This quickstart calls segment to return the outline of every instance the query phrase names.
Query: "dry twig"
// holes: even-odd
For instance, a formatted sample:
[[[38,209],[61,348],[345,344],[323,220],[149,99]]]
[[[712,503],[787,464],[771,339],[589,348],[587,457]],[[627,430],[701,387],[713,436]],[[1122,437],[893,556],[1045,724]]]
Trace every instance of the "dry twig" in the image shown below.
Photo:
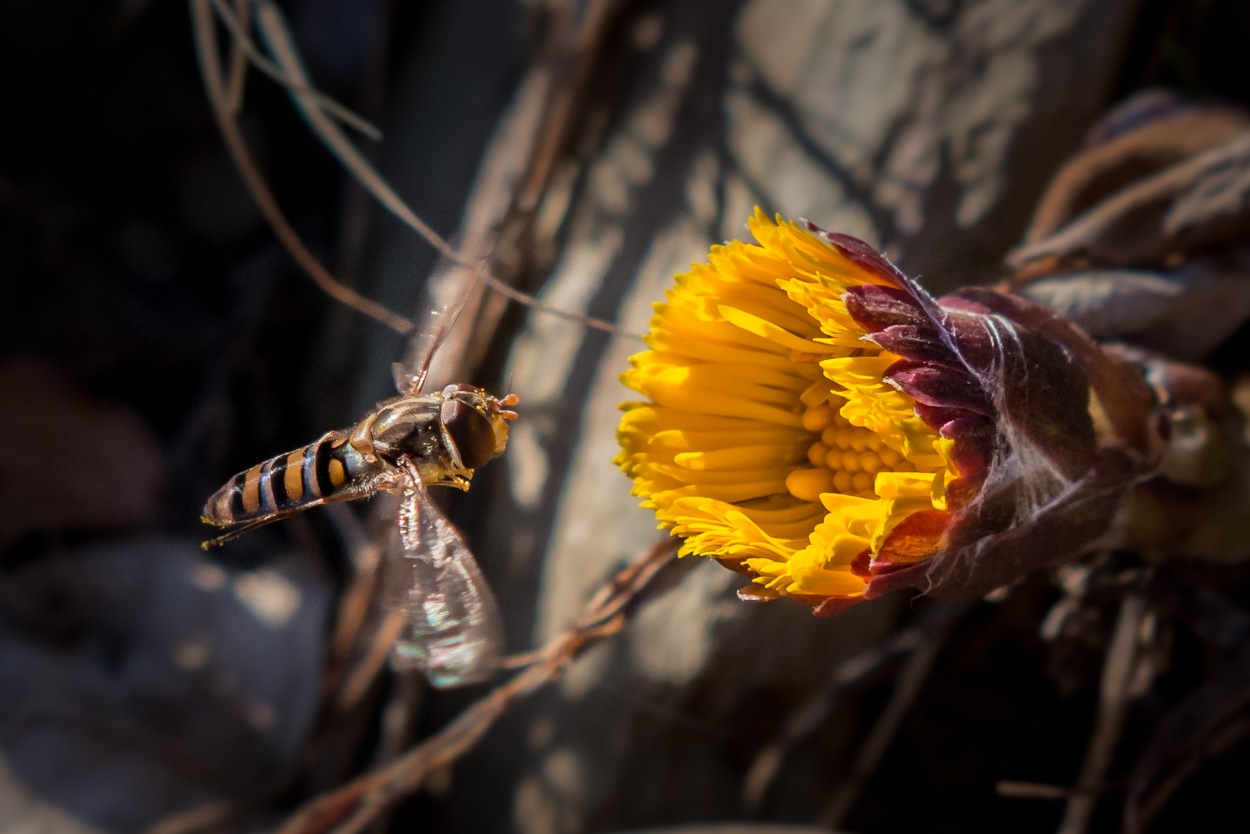
[[[1242,717],[1223,726],[1209,738],[1201,739],[1190,757],[1186,760],[1156,788],[1155,792],[1143,801],[1130,805],[1126,813],[1125,830],[1133,834],[1138,834],[1146,828],[1169,801],[1176,790],[1206,762],[1221,755],[1250,735],[1250,718]]]
[[[250,0],[237,0],[233,13],[223,0],[212,0],[214,7],[223,23],[230,32],[233,40],[231,74],[231,101],[232,111],[237,113],[242,93],[242,81],[238,81],[239,89],[234,89],[236,60],[240,55],[262,72],[286,88],[314,98],[325,110],[363,134],[376,141],[382,138],[382,132],[367,120],[309,85],[304,81],[293,79],[262,55],[250,36],[250,17],[247,12]]]
[[[193,834],[197,832],[212,830],[229,822],[238,812],[238,804],[227,800],[194,806],[162,818],[144,830],[143,834]]]
[[[413,322],[360,295],[334,277],[313,256],[287,220],[246,147],[235,116],[242,96],[241,56],[286,87],[299,110],[324,145],[369,193],[431,244],[453,264],[471,271],[471,275],[457,275],[457,283],[468,285],[452,290],[457,300],[469,297],[477,280],[509,299],[585,326],[634,339],[640,338],[606,321],[553,308],[492,275],[485,262],[494,248],[497,224],[487,224],[473,236],[482,253],[466,258],[415,214],[339,128],[336,119],[377,140],[382,134],[368,122],[315,89],[308,77],[279,7],[265,0],[255,2],[257,23],[277,64],[265,58],[251,38],[245,16],[235,12],[247,5],[241,0],[233,12],[224,0],[190,0],[197,51],[209,99],[229,150],[245,184],[280,240],[323,291],[333,298],[405,335],[413,330]],[[533,148],[521,179],[532,190],[537,179],[544,182],[558,148],[553,139],[568,134],[570,86],[553,83],[546,87],[533,114],[539,119],[528,132],[530,141],[521,146]],[[570,34],[584,58],[601,39],[613,2],[599,0],[590,14],[577,15],[580,26]],[[233,49],[230,84],[226,83],[219,61],[213,11],[233,36]],[[578,90],[588,70],[573,73]],[[540,135],[544,140],[535,149],[533,143]]]
[[[250,17],[247,13],[247,9],[249,0],[234,0],[234,11],[240,22],[242,37],[236,37],[231,50],[228,86],[228,99],[231,112],[237,114],[241,107],[244,95],[248,61],[248,55],[244,48],[244,41],[248,35]]]
[[[535,219],[559,162],[569,156],[569,147],[584,116],[588,82],[602,58],[601,45],[623,4],[621,0],[589,0],[583,3],[554,3],[542,53],[520,83],[513,105],[492,139],[464,214],[462,237],[466,251],[491,250],[495,256],[482,282],[506,298],[618,336],[640,341],[640,337],[599,319],[557,311],[511,286],[526,280],[526,270],[539,266],[532,250]],[[470,298],[459,329],[449,340],[455,349],[442,354],[463,356],[468,366],[481,362],[506,305],[478,296]],[[454,284],[455,272],[438,279]],[[435,375],[446,376],[450,369],[441,366]]]
[[[385,666],[393,646],[407,622],[407,616],[403,611],[395,610],[385,617],[376,630],[369,638],[364,655],[343,678],[333,709],[335,713],[341,714],[350,711],[361,701]]]
[[[210,0],[190,0],[197,53],[209,100],[230,154],[248,190],[279,238],[297,261],[310,275],[322,290],[335,299],[403,334],[412,330],[412,322],[342,285],[311,254],[282,211],[249,151],[231,107],[222,72]]]
[[[476,270],[478,279],[509,299],[560,317],[579,322],[590,327],[633,337],[611,323],[553,308],[503,282],[481,267],[493,249],[493,244],[481,245],[481,253],[464,255],[415,214],[329,116],[324,96],[317,95],[304,67],[297,48],[280,8],[267,0],[258,0],[256,7],[257,23],[276,62],[284,76],[293,81],[287,87],[293,100],[308,124],[325,146],[374,198],[432,245],[448,260],[464,268]],[[222,0],[213,0],[219,14],[230,15]]]
[[[1250,719],[1246,714],[1250,699],[1250,615],[1221,593],[1209,588],[1187,588],[1165,573],[1151,586],[1151,601],[1162,606],[1172,617],[1187,624],[1207,645],[1227,652],[1206,681],[1163,717],[1131,773],[1124,809],[1125,831],[1135,834],[1147,829],[1178,788],[1206,763],[1242,741],[1250,732]]]
[[[888,749],[903,721],[928,677],[929,671],[945,643],[945,639],[954,621],[953,617],[944,622],[944,627],[934,630],[930,627],[922,642],[916,647],[903,669],[893,692],[884,710],[861,747],[848,777],[838,788],[820,815],[819,824],[828,828],[838,828],[853,808],[862,791]],[[965,609],[961,607],[956,612],[961,613]]]
[[[1064,800],[1073,795],[1074,790],[1063,786],[1039,783],[1007,780],[1000,780],[995,785],[995,791],[997,795],[1008,798],[1044,800]]]
[[[1076,790],[1068,798],[1058,834],[1083,834],[1086,830],[1098,799],[1098,794],[1119,740],[1128,709],[1130,685],[1137,655],[1139,629],[1147,608],[1144,594],[1130,591],[1123,599],[1104,665],[1100,691],[1098,714]]]
[[[833,711],[844,692],[901,656],[911,653],[924,641],[923,628],[910,628],[895,635],[882,644],[852,657],[837,665],[822,686],[806,703],[790,716],[778,737],[757,753],[743,784],[743,804],[752,813],[758,811],[790,751],[819,728]]]
[[[571,628],[549,641],[533,664],[477,702],[431,738],[388,765],[364,775],[338,789],[318,797],[298,810],[281,828],[278,834],[355,834],[365,829],[399,802],[417,790],[430,773],[455,761],[475,745],[497,719],[514,704],[559,676],[571,661],[597,640],[619,632],[626,624],[630,610],[639,602],[661,570],[675,559],[677,539],[662,539],[600,589],[587,605],[580,619]]]

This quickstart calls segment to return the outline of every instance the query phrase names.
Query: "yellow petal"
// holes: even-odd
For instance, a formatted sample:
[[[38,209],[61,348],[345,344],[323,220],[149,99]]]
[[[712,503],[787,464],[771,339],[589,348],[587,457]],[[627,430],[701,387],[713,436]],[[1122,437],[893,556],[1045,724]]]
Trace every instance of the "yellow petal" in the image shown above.
[[[900,358],[867,341],[847,311],[843,295],[850,286],[890,282],[862,268],[793,222],[770,220],[758,209],[748,224],[759,245],[736,241],[712,249],[707,263],[692,266],[656,306],[646,352],[635,355],[621,381],[646,396],[647,402],[625,404],[618,434],[622,449],[615,462],[634,480],[634,490],[662,527],[685,539],[681,554],[713,556],[746,571],[765,594],[798,596],[807,601],[863,594],[865,584],[850,565],[918,510],[945,508],[945,484],[955,476],[950,446],[916,415],[912,398],[884,381],[884,372]]]

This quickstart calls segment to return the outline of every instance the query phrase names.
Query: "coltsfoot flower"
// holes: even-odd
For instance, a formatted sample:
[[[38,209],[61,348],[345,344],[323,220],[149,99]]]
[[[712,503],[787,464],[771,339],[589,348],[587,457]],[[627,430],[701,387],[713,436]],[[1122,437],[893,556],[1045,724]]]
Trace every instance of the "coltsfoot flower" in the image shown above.
[[[735,241],[712,249],[708,263],[693,266],[655,307],[646,352],[636,355],[622,381],[649,399],[623,405],[618,463],[663,527],[684,539],[682,554],[709,556],[753,580],[743,598],[790,597],[830,614],[899,586],[912,585],[950,597],[982,593],[1036,566],[1074,551],[1106,532],[1124,493],[1154,465],[1146,429],[1154,399],[1137,372],[1037,305],[982,289],[936,301],[863,241],[778,219],[776,225],[758,211],[748,224],[758,245]]]

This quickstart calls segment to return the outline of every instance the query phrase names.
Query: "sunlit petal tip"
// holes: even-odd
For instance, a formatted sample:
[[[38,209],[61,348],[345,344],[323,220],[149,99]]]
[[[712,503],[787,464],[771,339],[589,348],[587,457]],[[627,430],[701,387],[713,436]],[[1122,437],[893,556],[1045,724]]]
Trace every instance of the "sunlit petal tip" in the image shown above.
[[[667,304],[656,304],[648,345],[620,380],[650,400],[624,404],[616,464],[634,480],[634,492],[683,543],[682,554],[709,556],[752,580],[744,599],[790,597],[827,616],[906,584],[949,598],[982,593],[1056,556],[1071,552],[1105,532],[1115,506],[1091,523],[1086,500],[1118,499],[1148,463],[1130,418],[1120,415],[1121,433],[1097,438],[1089,408],[1112,379],[1099,349],[1015,298],[974,290],[936,301],[871,246],[853,237],[765,215],[759,208],[746,223],[758,243],[734,242],[713,248],[707,262],[678,277]],[[1084,509],[1072,533],[1052,532]],[[1016,538],[1032,531],[1041,537],[1022,546]]]

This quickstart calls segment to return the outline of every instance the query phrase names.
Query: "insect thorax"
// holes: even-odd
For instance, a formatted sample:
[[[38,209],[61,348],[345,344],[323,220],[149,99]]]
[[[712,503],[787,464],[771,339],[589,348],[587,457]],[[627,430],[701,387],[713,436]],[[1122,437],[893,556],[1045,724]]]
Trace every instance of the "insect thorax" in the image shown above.
[[[433,396],[405,397],[382,407],[369,418],[367,430],[372,453],[393,466],[402,455],[410,458],[418,467],[429,483],[444,480],[448,471],[456,468],[440,418],[441,397]]]

